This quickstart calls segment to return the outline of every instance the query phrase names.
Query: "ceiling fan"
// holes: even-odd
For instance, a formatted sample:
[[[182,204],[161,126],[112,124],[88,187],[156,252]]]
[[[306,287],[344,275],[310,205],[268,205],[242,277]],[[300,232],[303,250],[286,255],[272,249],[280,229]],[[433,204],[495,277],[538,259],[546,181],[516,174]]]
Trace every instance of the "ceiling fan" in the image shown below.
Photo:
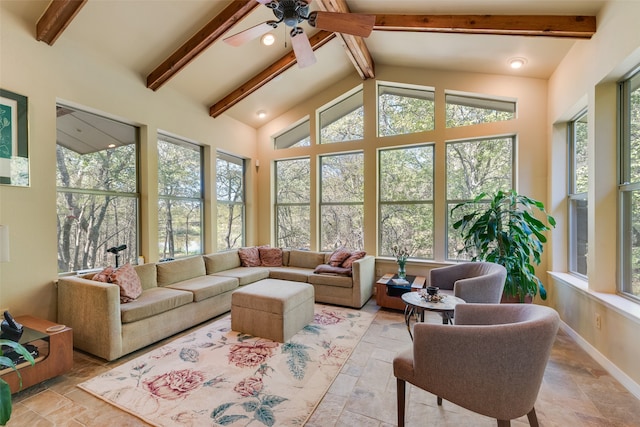
[[[309,0],[255,0],[271,9],[277,20],[271,20],[255,26],[224,39],[225,42],[233,46],[239,46],[246,42],[254,39],[274,29],[282,22],[287,26],[292,28],[290,32],[293,50],[297,61],[300,68],[308,67],[316,62],[316,58],[308,38],[303,29],[297,25],[305,21],[312,27],[324,30],[363,37],[369,37],[375,23],[375,15],[347,13],[318,11],[309,12]]]

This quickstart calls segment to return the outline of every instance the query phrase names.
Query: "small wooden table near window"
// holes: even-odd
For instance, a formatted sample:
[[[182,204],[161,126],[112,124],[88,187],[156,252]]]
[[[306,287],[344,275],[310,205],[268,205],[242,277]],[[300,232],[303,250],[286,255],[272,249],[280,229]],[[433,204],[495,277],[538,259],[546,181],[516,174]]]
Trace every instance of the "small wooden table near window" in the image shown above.
[[[20,381],[15,371],[10,368],[0,371],[0,375],[9,385],[12,394],[43,381],[70,371],[73,366],[73,337],[71,328],[31,316],[17,316],[16,321],[23,325],[25,329],[20,341],[21,344],[34,344],[38,349],[39,354],[35,359],[35,366],[25,361],[17,366],[22,379],[22,389],[19,388]]]
[[[376,302],[379,307],[389,308],[399,310],[405,310],[406,304],[401,300],[401,295],[406,292],[421,290],[425,285],[426,279],[424,276],[406,276],[407,285],[398,285],[393,281],[399,279],[397,274],[389,273],[382,276],[376,283]]]

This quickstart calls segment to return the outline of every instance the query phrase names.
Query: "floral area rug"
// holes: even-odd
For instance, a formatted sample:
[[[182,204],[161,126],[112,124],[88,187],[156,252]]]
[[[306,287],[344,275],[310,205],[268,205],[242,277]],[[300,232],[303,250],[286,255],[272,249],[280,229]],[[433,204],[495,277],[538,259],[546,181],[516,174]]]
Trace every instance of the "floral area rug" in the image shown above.
[[[357,310],[316,304],[314,321],[284,344],[236,332],[230,330],[230,315],[79,385],[83,389],[155,426],[299,426],[304,424],[322,398],[373,320],[372,314]]]

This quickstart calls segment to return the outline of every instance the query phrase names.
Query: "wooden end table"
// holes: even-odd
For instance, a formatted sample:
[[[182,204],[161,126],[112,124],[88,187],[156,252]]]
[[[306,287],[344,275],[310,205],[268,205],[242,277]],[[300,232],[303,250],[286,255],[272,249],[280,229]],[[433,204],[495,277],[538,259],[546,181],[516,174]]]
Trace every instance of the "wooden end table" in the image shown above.
[[[34,366],[27,362],[22,363],[17,366],[22,380],[22,388],[18,387],[20,383],[18,376],[14,370],[9,368],[0,371],[0,375],[9,385],[12,394],[43,381],[70,371],[73,366],[73,339],[72,330],[69,326],[56,331],[47,331],[48,328],[57,327],[56,323],[30,316],[17,316],[16,321],[20,323],[26,328],[20,341],[21,344],[34,344],[38,349],[39,354],[35,359]]]
[[[376,283],[376,302],[379,307],[389,308],[399,310],[404,310],[406,305],[402,300],[400,295],[393,295],[388,291],[390,290],[389,286],[393,284],[393,279],[398,279],[397,275],[390,273],[381,277]],[[411,287],[410,290],[413,291],[423,288],[426,280],[425,276],[407,276],[406,279],[409,283]]]

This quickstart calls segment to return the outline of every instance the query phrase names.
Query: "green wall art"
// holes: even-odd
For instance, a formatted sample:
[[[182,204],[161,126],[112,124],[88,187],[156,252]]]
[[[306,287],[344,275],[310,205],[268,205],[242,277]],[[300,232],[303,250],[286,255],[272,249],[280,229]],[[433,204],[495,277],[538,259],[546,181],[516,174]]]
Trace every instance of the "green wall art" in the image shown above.
[[[20,186],[29,186],[28,124],[28,103],[26,97],[12,92],[0,89],[0,184]]]

